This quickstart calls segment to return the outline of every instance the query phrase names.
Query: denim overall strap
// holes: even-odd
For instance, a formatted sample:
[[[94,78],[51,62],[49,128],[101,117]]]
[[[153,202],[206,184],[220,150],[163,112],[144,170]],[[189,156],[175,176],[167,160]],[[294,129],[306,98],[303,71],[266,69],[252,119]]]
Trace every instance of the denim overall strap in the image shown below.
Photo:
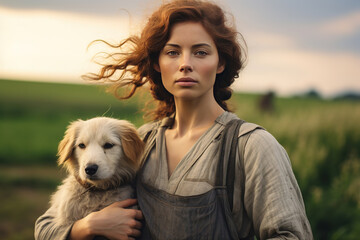
[[[199,195],[191,196],[180,196],[171,194],[155,188],[142,181],[141,171],[137,182],[138,201],[146,222],[142,234],[141,239],[238,239],[235,225],[232,219],[232,215],[229,202],[226,182],[226,178],[228,167],[235,168],[233,163],[228,164],[229,157],[235,158],[239,128],[242,122],[236,121],[227,125],[222,133],[221,140],[223,143],[217,169],[222,169],[217,171],[214,188],[207,192]]]

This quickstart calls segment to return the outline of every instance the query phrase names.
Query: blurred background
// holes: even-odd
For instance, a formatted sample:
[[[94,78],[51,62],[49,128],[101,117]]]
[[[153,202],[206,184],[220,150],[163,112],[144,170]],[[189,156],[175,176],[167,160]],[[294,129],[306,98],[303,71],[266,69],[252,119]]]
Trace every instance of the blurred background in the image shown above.
[[[234,85],[234,93],[231,103],[239,117],[263,126],[274,135],[287,151],[291,159],[294,171],[302,191],[308,216],[316,239],[357,239],[360,234],[360,100],[360,2],[356,0],[287,1],[283,0],[265,1],[216,0],[230,15],[248,45],[248,57],[247,66]],[[142,108],[149,97],[146,91],[138,93],[132,100],[119,101],[105,91],[105,87],[91,85],[81,79],[81,75],[100,70],[94,59],[95,53],[112,51],[103,44],[98,43],[88,46],[93,40],[102,39],[114,44],[131,34],[138,34],[148,16],[163,1],[137,0],[128,1],[116,0],[61,0],[0,0],[0,199],[0,234],[3,239],[33,239],[33,226],[36,218],[48,208],[49,197],[66,173],[56,166],[57,144],[62,138],[68,123],[79,118],[85,119],[101,115],[131,120],[137,127],[144,123]]]

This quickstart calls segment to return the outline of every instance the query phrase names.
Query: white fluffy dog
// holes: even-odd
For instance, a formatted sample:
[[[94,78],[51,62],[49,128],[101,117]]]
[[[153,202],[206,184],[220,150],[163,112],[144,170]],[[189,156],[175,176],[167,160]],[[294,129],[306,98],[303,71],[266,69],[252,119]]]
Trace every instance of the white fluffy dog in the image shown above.
[[[116,201],[134,197],[134,191],[131,185],[138,167],[138,161],[142,154],[144,145],[133,125],[126,121],[103,117],[98,117],[86,121],[80,120],[71,123],[68,128],[62,141],[60,142],[58,150],[58,161],[59,165],[63,165],[67,168],[69,175],[59,187],[57,192],[52,196],[51,203],[51,208],[56,210],[55,222],[60,225],[66,225],[82,218],[94,211],[98,211]]]

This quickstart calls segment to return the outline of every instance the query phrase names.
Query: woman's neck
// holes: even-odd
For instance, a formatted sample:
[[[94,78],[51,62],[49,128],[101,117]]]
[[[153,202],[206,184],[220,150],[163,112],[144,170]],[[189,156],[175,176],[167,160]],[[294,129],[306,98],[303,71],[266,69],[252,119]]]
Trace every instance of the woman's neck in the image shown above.
[[[184,135],[188,132],[194,129],[199,128],[208,128],[213,124],[217,117],[221,115],[224,111],[217,103],[214,98],[213,101],[202,102],[196,101],[188,101],[184,100],[178,101],[175,100],[176,111],[174,124],[171,129],[176,130],[179,136]]]

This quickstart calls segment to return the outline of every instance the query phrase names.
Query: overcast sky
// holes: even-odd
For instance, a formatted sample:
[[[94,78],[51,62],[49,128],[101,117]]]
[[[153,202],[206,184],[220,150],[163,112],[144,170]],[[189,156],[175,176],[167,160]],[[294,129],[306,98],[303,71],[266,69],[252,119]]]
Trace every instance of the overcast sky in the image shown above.
[[[246,0],[216,0],[220,5],[234,15],[238,29],[243,35],[248,45],[249,55],[247,66],[236,83],[235,88],[245,91],[258,92],[273,90],[283,95],[287,95],[308,90],[312,88],[316,89],[326,96],[330,96],[342,91],[351,90],[360,91],[360,0],[318,0],[314,1],[274,0],[270,1]],[[90,61],[99,48],[93,47],[86,49],[91,40],[100,39],[116,42],[131,34],[136,34],[144,19],[163,1],[137,0],[126,1],[116,0],[0,0],[0,78],[8,78],[50,81],[72,81],[81,82],[80,75],[90,71],[97,71],[98,67]]]

